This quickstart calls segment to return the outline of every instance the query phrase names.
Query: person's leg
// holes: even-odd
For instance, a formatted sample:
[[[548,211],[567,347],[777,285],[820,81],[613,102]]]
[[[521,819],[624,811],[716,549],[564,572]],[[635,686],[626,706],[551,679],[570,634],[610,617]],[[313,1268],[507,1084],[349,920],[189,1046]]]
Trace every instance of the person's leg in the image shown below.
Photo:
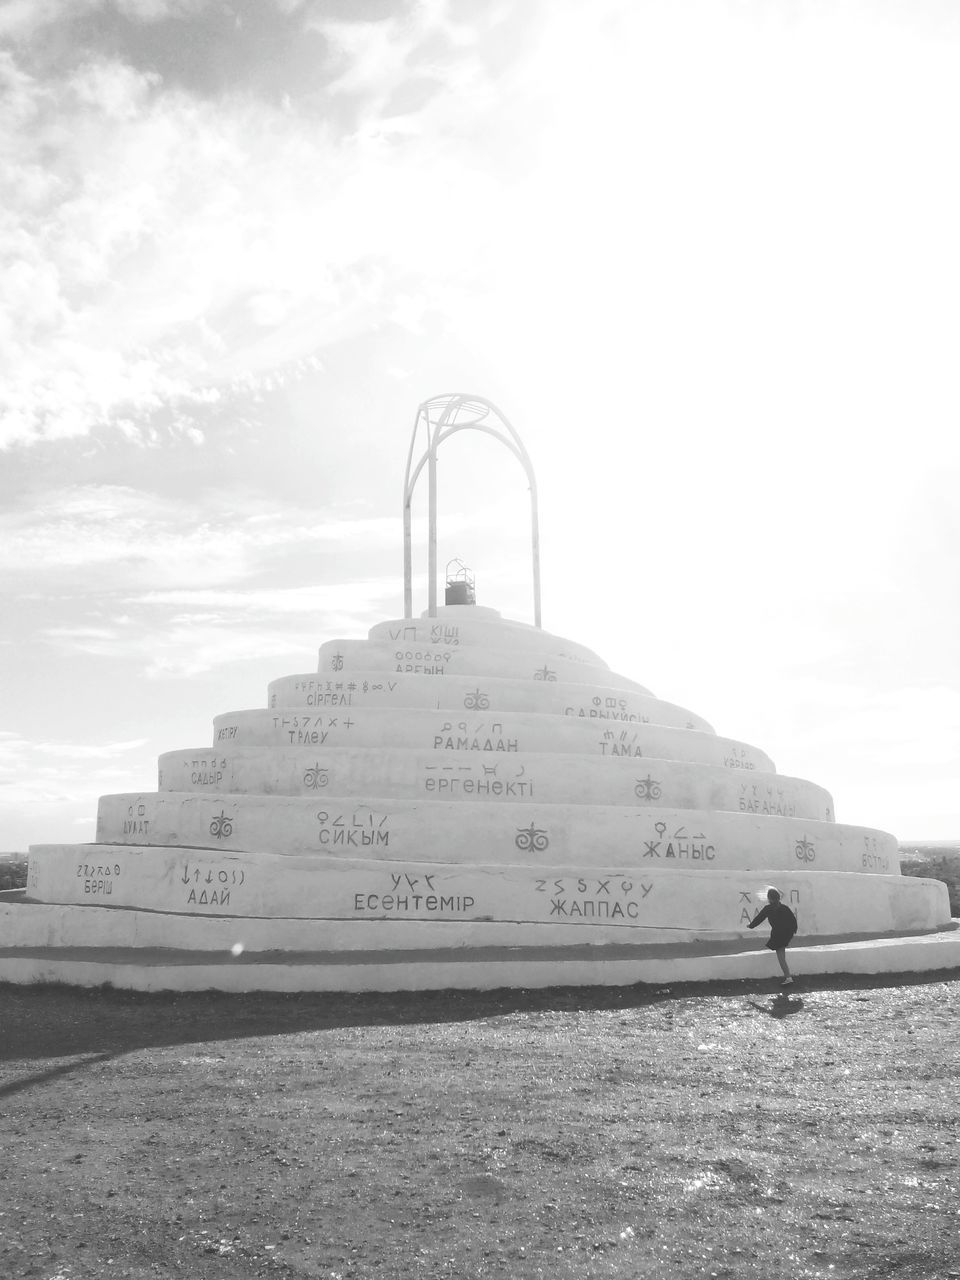
[[[785,980],[791,979],[791,974],[786,959],[785,948],[778,948],[775,953]]]

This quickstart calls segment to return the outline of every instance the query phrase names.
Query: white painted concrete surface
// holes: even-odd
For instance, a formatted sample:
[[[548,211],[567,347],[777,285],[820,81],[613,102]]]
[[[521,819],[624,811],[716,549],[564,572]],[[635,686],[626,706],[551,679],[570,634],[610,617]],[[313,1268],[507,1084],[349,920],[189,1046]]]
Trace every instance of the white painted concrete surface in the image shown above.
[[[446,927],[454,931],[432,951],[414,948],[412,938],[395,950],[380,924],[367,927],[376,934],[352,950],[339,949],[339,940],[325,922],[283,922],[288,930],[300,930],[299,947],[287,932],[277,950],[277,921],[246,920],[201,920],[150,912],[0,905],[0,980],[26,984],[55,981],[91,987],[107,982],[119,988],[146,991],[182,990],[265,991],[371,991],[649,984],[745,979],[775,982],[778,975],[773,957],[758,942],[745,946],[728,938],[670,946],[661,938],[632,949],[619,943],[558,947],[549,943],[521,954],[498,937],[459,939],[461,926],[429,925],[430,936]],[[960,928],[922,936],[793,947],[791,963],[801,991],[804,976],[841,973],[906,975],[941,971],[953,978],[960,972]],[[189,921],[192,936],[172,941],[181,920]],[[424,925],[407,926],[421,935]]]
[[[378,623],[367,640],[334,640],[321,646],[317,675],[284,677],[270,686],[271,708],[216,715],[213,747],[162,755],[159,792],[102,797],[96,845],[33,846],[26,903],[0,905],[0,979],[114,982],[141,989],[381,989],[681,980],[775,972],[762,941],[745,930],[772,880],[801,920],[795,967],[841,965],[859,973],[929,969],[957,962],[957,932],[930,934],[949,922],[946,886],[899,876],[896,841],[886,833],[836,824],[830,794],[810,781],[780,778],[763,750],[717,735],[707,722],[609,669],[585,647],[469,605],[441,608],[436,619]],[[874,935],[870,946],[843,948],[836,938]]]
[[[604,667],[557,656],[545,650],[524,651],[484,649],[474,646],[423,645],[339,639],[320,645],[318,671],[325,674],[359,670],[438,675],[484,675],[562,683],[587,683],[614,689],[631,689],[639,693],[650,693],[649,689]]]
[[[420,708],[359,708],[347,710],[248,710],[228,712],[214,717],[213,747],[218,750],[264,748],[278,750],[306,747],[402,747],[440,751],[473,751],[495,758],[519,752],[594,754],[613,759],[619,757],[685,760],[722,765],[727,768],[776,772],[769,756],[754,746],[710,733],[650,724],[627,724],[524,713],[456,713]]]
[[[488,753],[418,751],[401,748],[340,748],[329,750],[325,747],[292,751],[215,751],[208,747],[167,752],[159,757],[160,791],[197,791],[238,794],[367,796],[448,801],[574,803],[737,811],[832,821],[835,809],[830,794],[814,783],[766,771],[732,770],[721,765],[647,758],[587,756],[574,754],[512,753],[491,760]]]
[[[80,908],[70,904],[0,904],[0,919],[4,927],[0,956],[17,946],[122,949],[142,947],[152,951],[218,957],[237,955],[275,959],[303,955],[332,963],[363,962],[364,953],[377,952],[394,963],[423,956],[441,958],[445,954],[482,959],[492,950],[516,947],[524,926],[502,922],[384,918],[330,919],[279,918],[176,913],[139,909],[116,909],[96,904]],[[633,949],[635,955],[653,954],[668,945],[673,955],[709,950],[713,954],[760,953],[767,965],[774,966],[763,925],[751,933],[743,922],[733,929],[693,929],[643,928],[600,919],[592,928],[564,919],[542,924],[530,936],[517,959],[584,955],[592,947]],[[790,949],[798,954],[847,942],[856,934],[848,930],[839,935],[812,939],[802,932]],[[913,939],[959,938],[956,921],[926,933],[888,933],[884,939],[904,946]]]
[[[301,673],[280,678],[269,683],[267,703],[270,709],[311,708],[317,710],[345,710],[352,707],[434,708],[462,714],[477,712],[530,712],[600,721],[607,725],[641,722],[714,732],[712,725],[688,709],[629,689],[615,689],[605,686],[541,681],[447,675],[440,681],[435,676],[366,671],[333,674]]]
[[[898,847],[894,836],[874,829],[794,818],[713,811],[587,805],[450,802],[366,798],[361,800],[325,795],[314,798],[165,792],[104,796],[98,806],[97,841],[103,844],[137,844],[293,854],[313,854],[393,860],[407,859],[464,865],[494,863],[634,867],[769,870],[899,874]]]
[[[562,922],[586,929],[609,925],[632,932],[639,928],[669,929],[686,939],[702,931],[734,931],[749,924],[765,901],[763,894],[772,877],[756,872],[622,864],[611,866],[476,864],[469,865],[313,855],[235,854],[198,849],[89,845],[81,862],[75,846],[42,846],[31,857],[27,894],[31,902],[127,907],[202,915],[340,920],[486,921],[517,926],[515,946],[535,944],[543,925]],[[947,888],[938,881],[826,871],[809,874],[776,870],[776,883],[806,936],[933,929],[950,922]]]
[[[479,647],[485,650],[506,650],[518,653],[529,651],[608,670],[607,663],[593,651],[585,646],[530,625],[505,620],[494,610],[478,611],[478,606],[438,606],[437,617],[429,618],[425,612],[420,619],[395,619],[378,623],[368,631],[368,639],[375,643],[409,646]]]

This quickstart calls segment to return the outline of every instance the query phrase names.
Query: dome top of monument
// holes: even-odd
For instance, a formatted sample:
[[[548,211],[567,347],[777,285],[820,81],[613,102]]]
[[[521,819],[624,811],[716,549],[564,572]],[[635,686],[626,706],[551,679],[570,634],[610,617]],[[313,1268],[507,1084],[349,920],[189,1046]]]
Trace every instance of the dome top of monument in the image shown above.
[[[432,615],[428,609],[420,614],[421,619],[427,620],[433,616],[454,620],[460,619],[479,620],[483,619],[496,620],[502,620],[502,616],[499,611],[490,607],[473,604],[458,604],[454,605],[438,605]]]

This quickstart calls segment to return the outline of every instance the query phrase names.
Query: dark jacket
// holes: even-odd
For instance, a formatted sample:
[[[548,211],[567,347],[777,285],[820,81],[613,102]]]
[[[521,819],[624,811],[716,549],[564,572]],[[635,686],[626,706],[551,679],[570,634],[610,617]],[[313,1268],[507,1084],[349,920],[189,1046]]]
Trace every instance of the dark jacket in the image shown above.
[[[753,929],[766,919],[771,925],[771,935],[767,945],[772,951],[787,947],[797,931],[798,924],[795,916],[791,909],[781,901],[775,904],[768,903],[747,927]]]

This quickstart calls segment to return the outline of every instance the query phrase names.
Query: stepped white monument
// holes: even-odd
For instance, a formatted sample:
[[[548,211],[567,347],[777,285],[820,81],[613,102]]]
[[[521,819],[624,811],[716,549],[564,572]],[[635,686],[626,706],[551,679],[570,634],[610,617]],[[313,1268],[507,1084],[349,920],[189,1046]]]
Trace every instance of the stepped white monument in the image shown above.
[[[490,403],[477,397],[443,396],[421,405],[408,461],[404,499],[405,617],[380,622],[363,638],[322,642],[316,670],[273,680],[263,708],[216,715],[210,744],[161,755],[158,790],[102,797],[94,844],[32,846],[25,899],[0,905],[0,980],[52,980],[147,989],[340,990],[563,985],[779,976],[772,957],[747,927],[773,883],[800,920],[791,960],[795,973],[928,971],[960,964],[960,939],[942,882],[901,877],[894,835],[836,822],[831,794],[813,782],[780,775],[762,749],[720,735],[700,715],[660,699],[582,645],[541,629],[536,492],[529,460],[517,435]],[[444,606],[436,600],[436,451],[448,434],[468,427],[492,433],[517,455],[530,478],[536,624],[522,624],[476,603],[465,570],[448,580]],[[430,479],[428,610],[414,618],[409,516],[413,487],[425,466]],[[414,464],[419,431],[426,432],[426,453]]]

